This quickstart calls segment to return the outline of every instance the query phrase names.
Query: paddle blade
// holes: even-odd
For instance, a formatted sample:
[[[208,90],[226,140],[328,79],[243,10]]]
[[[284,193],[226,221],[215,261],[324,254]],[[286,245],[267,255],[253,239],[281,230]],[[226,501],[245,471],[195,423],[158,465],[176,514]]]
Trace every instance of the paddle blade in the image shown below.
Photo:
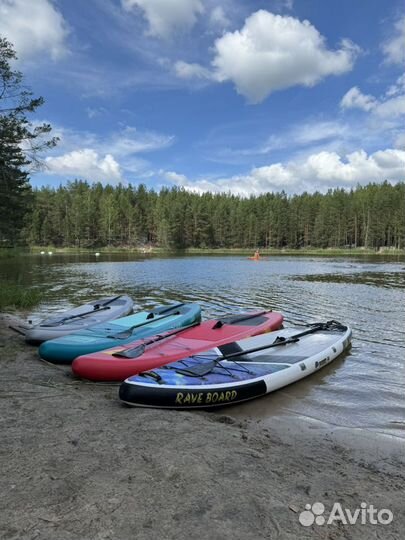
[[[235,324],[249,320],[254,319],[266,314],[266,311],[259,311],[261,312],[246,313],[239,315],[230,315],[218,320],[212,328],[215,329],[221,328],[225,324]]]
[[[130,330],[126,330],[113,335],[107,335],[106,337],[110,339],[125,339],[131,337],[131,336],[133,332]]]
[[[145,348],[146,348],[144,344],[141,345],[134,348],[116,352],[111,356],[122,358],[127,358],[132,359],[136,358],[140,356],[145,352]]]

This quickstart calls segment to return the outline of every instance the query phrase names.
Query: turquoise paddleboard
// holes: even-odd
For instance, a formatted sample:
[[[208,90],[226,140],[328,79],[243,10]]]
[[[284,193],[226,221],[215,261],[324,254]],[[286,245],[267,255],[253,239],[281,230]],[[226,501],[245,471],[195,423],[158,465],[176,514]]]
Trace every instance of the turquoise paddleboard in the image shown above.
[[[70,364],[76,357],[106,349],[119,345],[124,345],[133,341],[170,330],[187,326],[201,320],[201,309],[198,304],[190,303],[179,303],[168,306],[161,306],[151,311],[140,312],[114,321],[95,325],[72,334],[44,342],[39,349],[39,355],[45,360],[57,364]]]

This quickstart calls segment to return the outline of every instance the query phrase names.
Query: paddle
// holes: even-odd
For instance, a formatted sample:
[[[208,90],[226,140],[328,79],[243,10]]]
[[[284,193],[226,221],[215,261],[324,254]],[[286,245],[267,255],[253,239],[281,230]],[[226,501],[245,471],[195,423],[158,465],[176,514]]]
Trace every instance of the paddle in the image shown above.
[[[123,295],[119,295],[115,297],[100,304],[94,304],[93,310],[87,312],[81,313],[74,315],[68,316],[49,324],[39,325],[47,327],[57,326],[63,324],[67,321],[69,321],[76,318],[80,318],[97,312],[109,309],[108,304],[110,304],[122,296]]]
[[[134,325],[130,327],[126,330],[124,330],[113,335],[108,335],[107,338],[116,339],[125,339],[129,337],[133,334],[133,330],[140,328],[157,321],[170,317],[174,315],[179,315],[180,313],[179,311],[162,316],[163,317],[154,318],[155,315],[153,311],[148,314],[146,322]],[[184,305],[185,304],[177,304],[156,313],[158,314],[165,313],[173,310],[174,309]]]
[[[136,347],[116,352],[111,355],[115,357],[132,359],[136,358],[140,356],[145,352],[146,346],[150,345],[172,336],[180,333],[193,327],[198,326],[201,322],[195,322],[195,323],[179,329],[173,331],[169,331],[162,335],[159,335],[154,339],[147,341]]]
[[[256,312],[252,314],[247,315],[245,314],[240,317],[236,316],[233,318],[229,318],[228,321],[225,317],[224,320],[219,320],[214,324],[213,329],[217,329],[222,327],[225,324],[234,324],[240,322],[241,322],[252,319],[265,314],[268,312],[266,311],[262,311],[260,312]]]
[[[212,372],[214,368],[222,368],[231,371],[219,362],[226,360],[234,361],[235,364],[246,370],[246,368],[233,359],[247,354],[279,346],[282,346],[298,342],[301,337],[323,330],[334,330],[345,331],[347,327],[336,321],[332,320],[325,323],[318,323],[312,324],[310,329],[304,331],[287,338],[278,336],[275,341],[271,344],[246,350],[241,350],[232,354],[219,356],[207,362],[202,362],[195,366],[175,367],[168,365],[163,367],[170,369],[174,369],[177,373],[192,377],[203,377]],[[155,372],[146,372],[139,375],[146,376],[153,373],[158,383],[163,379]],[[197,355],[192,358],[197,358]]]
[[[232,360],[233,358],[267,349],[290,344],[295,343],[302,337],[322,330],[334,330],[345,331],[347,327],[336,321],[332,320],[325,323],[318,323],[312,324],[310,329],[307,330],[286,338],[278,336],[274,342],[270,344],[246,350],[244,350],[227,355],[218,356],[215,360],[216,362],[224,360]]]

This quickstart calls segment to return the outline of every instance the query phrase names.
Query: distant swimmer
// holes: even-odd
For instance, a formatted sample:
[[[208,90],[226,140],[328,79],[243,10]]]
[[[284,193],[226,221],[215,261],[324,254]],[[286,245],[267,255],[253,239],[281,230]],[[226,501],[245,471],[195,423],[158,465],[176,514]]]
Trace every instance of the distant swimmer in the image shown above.
[[[258,249],[257,249],[252,257],[248,257],[248,259],[256,261],[259,261],[261,259],[260,254]]]

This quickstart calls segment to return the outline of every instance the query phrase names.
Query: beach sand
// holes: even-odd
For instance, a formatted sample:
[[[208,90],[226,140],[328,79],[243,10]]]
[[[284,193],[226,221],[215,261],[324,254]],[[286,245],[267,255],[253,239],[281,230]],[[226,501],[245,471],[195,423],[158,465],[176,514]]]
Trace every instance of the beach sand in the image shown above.
[[[174,411],[129,408],[118,402],[118,386],[89,383],[73,379],[68,368],[49,365],[39,360],[36,348],[25,345],[23,338],[7,328],[11,319],[3,316],[0,320],[1,390],[1,454],[0,537],[6,539],[98,540],[163,539],[313,539],[400,539],[405,529],[404,506],[404,441],[361,430],[344,430],[298,418],[275,417],[266,428],[252,419],[241,419],[233,416],[231,407],[218,412]],[[299,517],[306,504],[324,503],[326,518],[335,502],[354,512],[364,502],[378,509],[388,508],[394,516],[390,524],[364,524],[346,525],[339,523],[305,526],[300,523]]]

